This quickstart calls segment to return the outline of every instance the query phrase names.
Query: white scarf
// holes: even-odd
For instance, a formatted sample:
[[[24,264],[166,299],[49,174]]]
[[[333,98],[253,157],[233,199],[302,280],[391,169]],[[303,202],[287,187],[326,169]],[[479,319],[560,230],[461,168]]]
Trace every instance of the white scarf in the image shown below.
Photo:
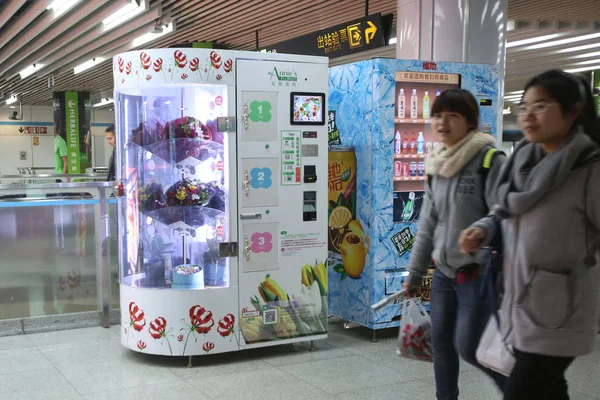
[[[489,145],[495,145],[495,140],[491,135],[482,133],[477,131],[472,131],[451,147],[441,146],[426,157],[426,173],[429,175],[439,175],[448,178],[455,176],[485,147]]]

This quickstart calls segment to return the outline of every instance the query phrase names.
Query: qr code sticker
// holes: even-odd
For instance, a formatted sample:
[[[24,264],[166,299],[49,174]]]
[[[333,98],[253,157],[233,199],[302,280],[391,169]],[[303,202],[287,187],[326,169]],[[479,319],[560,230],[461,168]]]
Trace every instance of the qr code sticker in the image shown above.
[[[277,324],[278,320],[278,314],[277,309],[266,309],[268,310],[263,310],[263,324],[266,325]]]

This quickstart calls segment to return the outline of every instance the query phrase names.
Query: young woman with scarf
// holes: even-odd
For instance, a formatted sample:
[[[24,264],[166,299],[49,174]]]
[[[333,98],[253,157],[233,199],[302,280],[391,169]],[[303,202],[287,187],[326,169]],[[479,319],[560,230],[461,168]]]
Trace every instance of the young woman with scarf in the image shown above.
[[[413,296],[420,285],[433,258],[436,264],[431,291],[431,311],[433,352],[437,400],[458,400],[459,354],[467,362],[483,370],[501,387],[506,379],[502,375],[484,368],[477,363],[475,353],[490,314],[480,294],[481,278],[481,267],[485,262],[483,254],[465,255],[460,252],[457,243],[460,233],[472,224],[487,215],[495,199],[492,189],[506,156],[495,148],[495,139],[490,135],[479,132],[479,107],[472,94],[464,90],[447,90],[436,99],[432,109],[432,127],[442,145],[426,158],[426,171],[430,179],[427,185],[427,193],[421,212],[416,240],[411,253],[405,289],[409,296]]]
[[[500,174],[496,194],[498,203],[491,216],[476,223],[461,235],[460,248],[467,255],[495,237],[498,220],[502,220],[502,230],[504,245],[504,295],[500,312],[501,332],[506,343],[513,346],[516,363],[504,389],[504,400],[564,400],[569,398],[565,372],[574,359],[593,351],[597,325],[599,281],[598,242],[600,227],[600,169],[599,132],[590,89],[580,78],[558,70],[551,70],[535,77],[527,84],[517,112],[525,139],[519,143]]]

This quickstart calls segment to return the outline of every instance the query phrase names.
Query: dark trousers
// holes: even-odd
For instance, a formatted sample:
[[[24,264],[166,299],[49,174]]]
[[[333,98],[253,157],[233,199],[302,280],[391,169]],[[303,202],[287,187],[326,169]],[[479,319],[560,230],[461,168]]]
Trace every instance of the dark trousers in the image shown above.
[[[459,285],[444,275],[440,270],[436,269],[432,283],[430,313],[432,324],[432,334],[437,400],[457,400],[459,395],[458,383],[459,373],[459,355],[467,362],[477,367],[491,377],[501,390],[504,386],[507,377],[481,366],[476,359],[476,351],[482,335],[490,316],[486,303],[481,296],[481,278]]]
[[[524,353],[514,349],[516,362],[515,366],[505,385],[504,400],[569,400],[568,387],[565,377],[565,372],[575,358],[568,357],[556,357]]]

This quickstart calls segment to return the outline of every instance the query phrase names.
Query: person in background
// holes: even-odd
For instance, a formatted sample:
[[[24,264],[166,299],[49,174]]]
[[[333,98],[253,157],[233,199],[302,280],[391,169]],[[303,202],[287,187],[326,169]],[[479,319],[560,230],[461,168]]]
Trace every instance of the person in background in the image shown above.
[[[115,129],[114,125],[110,125],[105,131],[107,143],[113,148],[112,154],[109,161],[107,181],[113,181],[116,179],[115,158],[115,152],[116,142],[115,133]]]
[[[55,166],[55,173],[58,175],[64,174],[64,175],[68,174],[68,152],[67,145],[65,140],[59,132],[59,131],[55,123],[54,128],[54,144]]]
[[[506,158],[504,154],[495,148],[495,139],[490,135],[479,132],[479,108],[476,100],[470,92],[463,90],[449,90],[442,93],[433,104],[431,120],[434,132],[442,145],[426,157],[426,170],[429,180],[417,233],[408,268],[409,274],[404,286],[408,297],[414,296],[434,257],[436,267],[432,282],[430,310],[432,329],[433,354],[437,400],[457,400],[459,396],[458,380],[459,376],[459,354],[464,360],[486,372],[501,389],[504,385],[505,377],[478,364],[475,356],[477,347],[487,323],[490,313],[480,294],[482,271],[484,261],[483,254],[471,255],[461,254],[457,242],[462,231],[486,215],[494,204],[493,185]]]
[[[598,320],[599,264],[598,252],[600,225],[600,167],[599,127],[594,112],[591,91],[578,77],[559,70],[552,70],[534,77],[527,85],[517,113],[524,138],[517,146],[500,174],[496,191],[498,204],[490,215],[464,231],[459,242],[463,254],[469,254],[492,240],[501,221],[504,246],[504,292],[500,313],[500,329],[505,342],[513,347],[516,363],[505,385],[504,400],[568,400],[569,396],[565,372],[576,357],[593,352]]]

